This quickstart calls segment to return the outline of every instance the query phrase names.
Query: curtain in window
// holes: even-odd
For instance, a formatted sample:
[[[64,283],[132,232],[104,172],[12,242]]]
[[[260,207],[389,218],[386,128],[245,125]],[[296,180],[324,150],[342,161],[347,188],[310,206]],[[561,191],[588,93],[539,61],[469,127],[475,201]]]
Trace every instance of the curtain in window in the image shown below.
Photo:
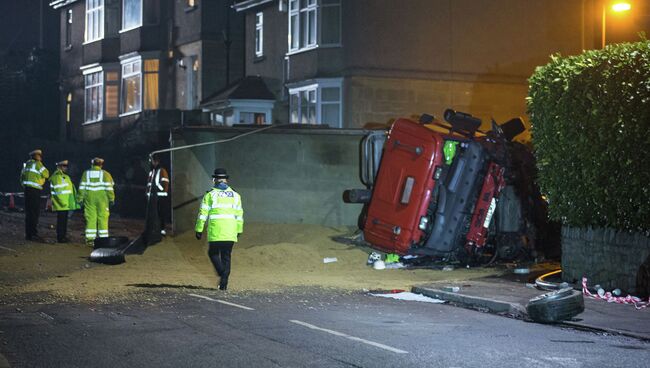
[[[159,60],[144,60],[144,93],[145,91],[144,100],[144,110],[155,110],[159,108],[159,93],[158,82]]]
[[[123,0],[123,20],[122,29],[128,29],[138,27],[142,25],[142,0]]]

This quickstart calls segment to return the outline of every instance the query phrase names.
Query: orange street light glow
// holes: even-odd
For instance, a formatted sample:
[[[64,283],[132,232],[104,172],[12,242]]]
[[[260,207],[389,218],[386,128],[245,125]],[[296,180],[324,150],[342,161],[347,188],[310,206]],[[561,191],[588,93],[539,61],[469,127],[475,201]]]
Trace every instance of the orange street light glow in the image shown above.
[[[627,11],[631,9],[631,4],[627,2],[620,2],[612,5],[612,10],[616,12],[622,12]]]

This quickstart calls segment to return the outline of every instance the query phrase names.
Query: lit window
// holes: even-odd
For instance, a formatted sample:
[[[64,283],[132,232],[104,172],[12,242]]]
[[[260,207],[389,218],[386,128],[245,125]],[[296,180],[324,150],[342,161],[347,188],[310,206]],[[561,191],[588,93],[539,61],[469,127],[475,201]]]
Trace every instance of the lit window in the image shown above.
[[[196,0],[186,0],[187,7],[195,7],[197,2]]]
[[[95,41],[104,38],[104,0],[86,0],[86,16],[85,41],[88,42]]]
[[[122,26],[122,30],[126,30],[136,28],[142,26],[142,0],[123,0]]]
[[[159,71],[159,60],[155,59],[150,60],[145,60],[144,63],[144,110],[157,110],[159,107],[158,73]]]
[[[255,37],[255,54],[258,58],[263,55],[263,13],[260,12],[256,14]]]
[[[106,118],[114,118],[118,117],[119,111],[119,98],[118,94],[119,86],[119,80],[118,71],[106,71],[105,74],[105,114]]]
[[[342,104],[341,93],[341,80],[319,80],[317,84],[293,88],[289,88],[290,100],[290,122],[300,124],[319,124],[328,125],[332,127],[341,127],[341,108]]]
[[[98,72],[91,73],[84,75],[85,83],[85,98],[84,102],[85,106],[85,123],[100,121],[102,119],[103,103],[103,71]]]
[[[122,113],[125,114],[133,113],[141,111],[141,104],[142,98],[141,94],[142,86],[141,60],[123,62],[122,67],[122,81],[121,85],[122,97]]]
[[[70,123],[71,121],[71,111],[72,97],[72,93],[68,93],[66,97],[66,123]]]

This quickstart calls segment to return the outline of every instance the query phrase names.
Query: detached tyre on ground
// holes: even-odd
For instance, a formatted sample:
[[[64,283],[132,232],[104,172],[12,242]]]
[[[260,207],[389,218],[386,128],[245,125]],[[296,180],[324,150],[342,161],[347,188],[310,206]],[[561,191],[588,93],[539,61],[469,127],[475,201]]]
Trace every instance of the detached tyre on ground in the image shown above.
[[[530,300],[526,307],[529,316],[533,321],[543,323],[556,323],[570,319],[584,311],[584,300],[581,292],[570,288],[564,288],[559,290],[543,294]]]

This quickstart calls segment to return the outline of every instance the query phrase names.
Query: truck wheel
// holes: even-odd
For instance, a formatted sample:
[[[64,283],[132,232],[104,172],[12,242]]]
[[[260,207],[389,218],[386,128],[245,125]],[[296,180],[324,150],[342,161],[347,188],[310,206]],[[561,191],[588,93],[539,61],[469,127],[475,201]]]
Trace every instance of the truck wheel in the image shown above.
[[[566,288],[541,295],[530,300],[526,307],[529,316],[533,321],[541,323],[557,323],[566,320],[568,320],[584,311],[584,300],[581,292],[570,288]]]

